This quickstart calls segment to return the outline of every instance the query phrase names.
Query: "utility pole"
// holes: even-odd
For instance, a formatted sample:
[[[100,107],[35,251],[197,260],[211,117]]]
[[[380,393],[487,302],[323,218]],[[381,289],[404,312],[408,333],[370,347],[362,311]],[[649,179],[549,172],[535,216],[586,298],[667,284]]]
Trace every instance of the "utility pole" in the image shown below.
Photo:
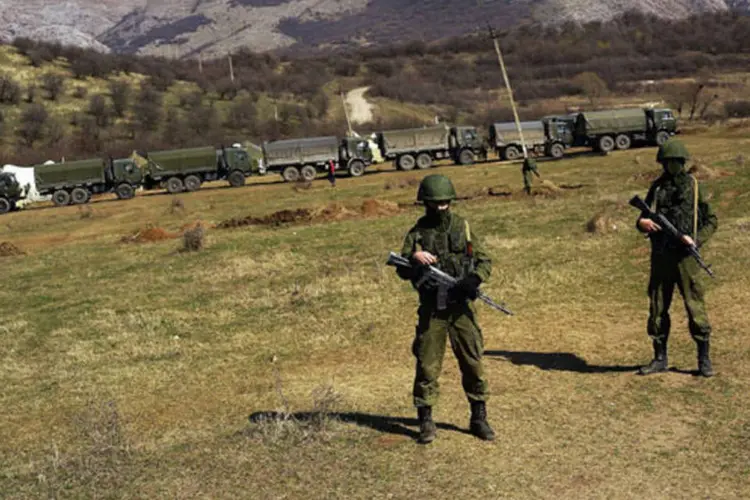
[[[203,66],[202,55],[199,51],[198,56],[198,63],[199,73],[202,74],[203,74]]]
[[[230,75],[230,79],[234,84],[235,78],[233,64],[232,58],[231,54],[228,54],[228,58]]]
[[[507,90],[516,126],[521,143],[524,159],[528,158],[528,154],[527,149],[515,103],[511,86],[502,55],[497,35],[493,28],[488,25],[490,36],[493,41],[494,47],[501,69],[504,80]]]

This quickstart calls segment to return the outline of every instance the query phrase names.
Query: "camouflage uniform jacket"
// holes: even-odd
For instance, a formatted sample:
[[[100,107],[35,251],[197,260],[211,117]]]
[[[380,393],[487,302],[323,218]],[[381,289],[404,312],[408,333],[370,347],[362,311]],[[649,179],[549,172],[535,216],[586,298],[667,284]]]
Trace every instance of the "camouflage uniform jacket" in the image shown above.
[[[655,211],[663,215],[683,234],[688,235],[694,238],[699,247],[709,240],[718,227],[718,221],[706,199],[704,191],[699,185],[696,179],[684,171],[675,176],[663,175],[654,182],[650,188],[645,201]],[[674,255],[681,258],[687,255],[683,244],[672,239],[665,233],[661,231],[651,235],[653,253],[657,255]],[[695,213],[696,195],[697,193],[697,228]]]
[[[428,216],[421,217],[406,236],[401,253],[404,258],[411,258],[414,253],[421,250],[429,252],[437,257],[438,261],[434,266],[450,275],[459,279],[471,274],[476,274],[484,283],[490,276],[492,267],[491,260],[484,250],[480,241],[465,219],[449,211],[446,217],[440,219]],[[421,303],[431,305],[436,303],[436,290],[422,286],[419,290]]]

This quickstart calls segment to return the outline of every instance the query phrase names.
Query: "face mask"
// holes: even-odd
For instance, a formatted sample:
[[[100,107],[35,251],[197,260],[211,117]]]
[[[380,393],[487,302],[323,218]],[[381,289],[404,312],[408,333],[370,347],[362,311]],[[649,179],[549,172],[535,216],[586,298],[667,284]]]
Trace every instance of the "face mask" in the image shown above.
[[[663,164],[664,171],[673,177],[676,176],[683,171],[684,167],[684,162],[680,160],[676,159],[667,159]]]
[[[441,222],[446,220],[450,215],[450,206],[444,210],[440,210],[435,206],[430,206],[429,204],[426,208],[426,213],[429,218]]]

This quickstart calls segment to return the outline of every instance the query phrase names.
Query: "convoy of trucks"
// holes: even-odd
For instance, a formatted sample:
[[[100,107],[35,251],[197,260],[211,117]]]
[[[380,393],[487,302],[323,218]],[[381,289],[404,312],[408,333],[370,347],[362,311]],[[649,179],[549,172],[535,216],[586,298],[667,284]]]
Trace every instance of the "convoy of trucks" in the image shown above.
[[[501,160],[514,160],[522,157],[522,143],[514,121],[490,124],[486,141],[473,126],[450,126],[443,124],[428,127],[374,132],[370,139],[331,136],[268,141],[250,151],[239,144],[219,149],[208,147],[135,153],[126,159],[101,158],[34,166],[33,177],[39,196],[49,195],[56,206],[87,203],[93,194],[114,193],[119,199],[131,199],[138,189],[165,189],[170,193],[198,190],[205,181],[227,180],[232,187],[243,186],[250,175],[277,173],[287,182],[311,181],[332,167],[353,177],[361,176],[376,156],[392,161],[398,170],[428,169],[441,160],[449,160],[459,165],[467,165],[488,158],[488,151],[493,149]],[[521,122],[526,149],[536,156],[562,157],[570,147],[588,147],[601,152],[630,148],[634,144],[659,145],[678,132],[676,119],[671,110],[656,108],[626,108],[543,117],[540,121]],[[24,197],[24,191],[12,173],[0,173],[0,214],[13,210]]]

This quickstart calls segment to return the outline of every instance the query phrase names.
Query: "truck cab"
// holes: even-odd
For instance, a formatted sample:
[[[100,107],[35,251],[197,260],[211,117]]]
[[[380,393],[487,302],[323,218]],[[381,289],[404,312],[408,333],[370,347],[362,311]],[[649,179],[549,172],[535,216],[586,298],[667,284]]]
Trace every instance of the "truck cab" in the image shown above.
[[[257,171],[257,160],[252,160],[247,151],[239,147],[230,147],[217,150],[217,159],[219,164],[224,166],[229,173],[236,170],[248,174]]]
[[[478,133],[476,127],[470,126],[458,126],[450,128],[450,144],[454,160],[458,163],[463,165],[473,163],[475,154],[485,159],[487,155],[487,145],[485,141]]]
[[[353,177],[361,176],[364,172],[366,166],[371,165],[373,161],[373,154],[367,140],[359,137],[346,137],[341,140],[341,145],[339,151],[339,164],[347,169],[348,173]]]
[[[24,198],[24,190],[18,183],[14,174],[4,172],[0,172],[0,214],[9,212],[16,209],[16,202]]]
[[[564,149],[574,146],[575,136],[574,132],[575,124],[575,115],[546,116],[542,120],[544,130],[546,154],[554,158],[561,158],[564,154]]]
[[[140,184],[143,178],[143,174],[141,170],[133,160],[129,158],[123,159],[113,159],[111,165],[111,178],[113,183],[118,184],[124,182],[134,185]]]
[[[648,134],[652,137],[656,144],[659,145],[665,141],[670,136],[678,133],[677,120],[672,110],[667,108],[656,108],[652,109],[646,109],[646,115],[649,128]]]

